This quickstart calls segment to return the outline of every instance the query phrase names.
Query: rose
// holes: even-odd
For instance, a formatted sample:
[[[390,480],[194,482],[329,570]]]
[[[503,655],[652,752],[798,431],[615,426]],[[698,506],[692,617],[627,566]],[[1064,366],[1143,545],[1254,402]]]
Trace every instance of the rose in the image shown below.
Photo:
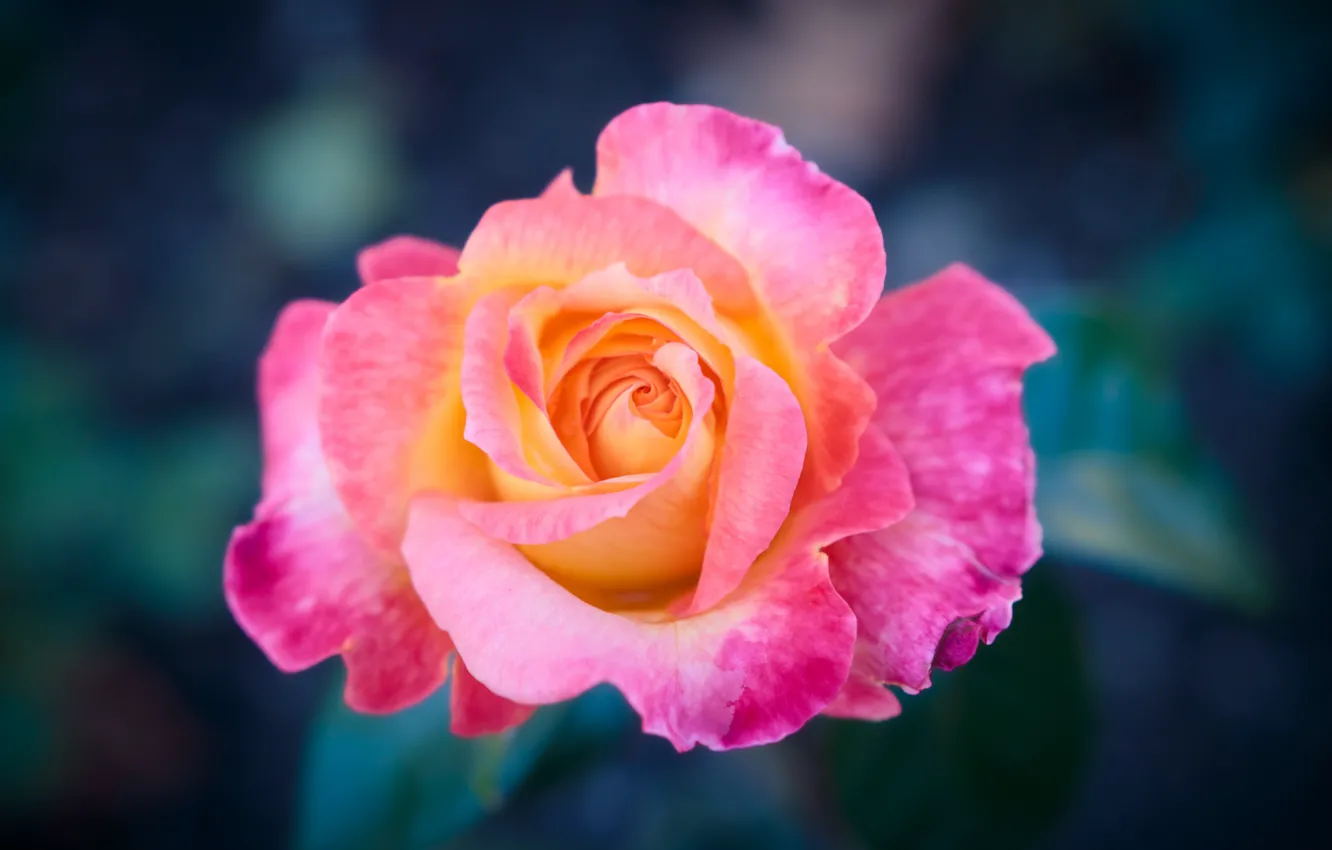
[[[624,112],[600,136],[595,190],[582,196],[566,172],[539,198],[501,203],[487,211],[461,252],[411,237],[394,238],[360,254],[361,288],[340,305],[301,301],[283,312],[260,364],[259,391],[265,458],[262,499],[251,522],[234,533],[225,566],[226,596],[239,623],[282,670],[298,670],[339,652],[348,666],[347,703],[364,711],[392,711],[420,700],[453,673],[452,726],[460,735],[494,732],[523,721],[535,705],[567,700],[601,682],[613,683],[642,717],[644,729],[686,750],[698,742],[715,749],[777,741],[820,713],[882,720],[901,710],[888,684],[913,692],[928,685],[932,668],[952,669],[1007,626],[1022,574],[1041,551],[1033,509],[1034,465],[1020,404],[1022,370],[1054,353],[1052,343],[1010,296],[960,264],[879,300],[885,269],[881,234],[868,203],[800,158],[775,128],[713,108],[652,104]]]

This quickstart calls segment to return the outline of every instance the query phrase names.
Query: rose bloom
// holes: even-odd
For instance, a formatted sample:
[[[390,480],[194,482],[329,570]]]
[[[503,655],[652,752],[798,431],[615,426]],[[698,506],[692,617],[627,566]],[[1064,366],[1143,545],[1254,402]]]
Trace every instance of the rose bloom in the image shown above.
[[[225,593],[237,621],[281,670],[296,671],[339,653],[347,666],[346,702],[357,711],[392,712],[420,701],[451,677],[451,729],[460,736],[494,733],[522,723],[538,705],[568,700],[603,682],[616,686],[642,718],[643,728],[678,747],[723,749],[778,741],[818,714],[879,720],[901,711],[890,684],[911,693],[929,685],[932,668],[953,669],[1009,624],[1022,573],[1040,556],[1040,529],[1033,513],[1034,461],[1020,405],[1023,369],[1054,354],[1052,342],[1013,298],[962,264],[880,299],[886,269],[882,235],[867,201],[801,158],[776,128],[711,107],[649,104],[617,116],[598,138],[595,189],[581,195],[566,171],[538,198],[503,202],[487,210],[461,251],[410,236],[391,239],[360,253],[361,288],[340,304],[301,300],[283,310],[259,366],[264,462],[262,497],[252,521],[234,532],[225,561]]]

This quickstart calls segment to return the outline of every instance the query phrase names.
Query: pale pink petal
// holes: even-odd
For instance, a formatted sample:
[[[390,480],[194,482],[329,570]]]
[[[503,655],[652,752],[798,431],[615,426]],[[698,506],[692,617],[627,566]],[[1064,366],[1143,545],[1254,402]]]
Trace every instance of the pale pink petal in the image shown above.
[[[865,319],[881,292],[886,271],[882,235],[869,204],[853,190],[822,173],[785,142],[778,128],[713,107],[658,103],[636,106],[610,121],[597,143],[597,177],[593,195],[644,197],[665,205],[742,262],[768,308],[774,311],[800,351],[842,335]]]
[[[295,672],[341,652],[348,669],[346,700],[356,710],[378,712],[394,711],[419,701],[443,683],[451,642],[424,610],[401,564],[376,555],[354,531],[331,485],[320,452],[316,414],[320,336],[333,305],[320,302],[297,302],[282,313],[260,365],[259,391],[265,458],[263,497],[252,522],[233,532],[224,567],[224,593],[238,623],[280,669]]]
[[[298,300],[287,305],[279,316],[258,365],[258,394],[263,452],[262,495],[266,498],[286,497],[306,490],[306,473],[322,465],[316,423],[311,422],[311,411],[316,410],[318,400],[317,361],[321,336],[329,317],[337,305],[318,300]]]
[[[452,276],[457,274],[459,253],[458,249],[415,236],[403,235],[393,237],[362,250],[357,257],[357,268],[363,284],[367,285],[379,281],[410,277]]]
[[[459,454],[435,457],[446,437],[429,426],[441,422],[457,381],[468,300],[463,290],[428,277],[376,282],[357,290],[334,312],[325,331],[320,363],[319,429],[332,481],[357,527],[377,549],[395,552],[404,526],[407,500],[415,489],[438,486],[440,481],[465,469],[473,461]]]
[[[414,502],[404,549],[416,584],[437,622],[449,628],[473,674],[495,692],[527,705],[565,701],[604,681],[618,687],[642,717],[644,731],[666,737],[681,751],[700,743],[715,750],[773,742],[795,731],[830,701],[844,684],[850,667],[855,628],[853,615],[828,582],[825,558],[809,550],[767,554],[761,571],[724,605],[683,621],[649,622],[615,614],[584,603],[536,568],[511,546],[488,536],[459,516],[448,498],[420,497]]]
[[[465,438],[480,449],[505,473],[524,480],[552,487],[560,486],[561,482],[589,483],[588,479],[562,445],[544,414],[524,418],[520,405],[524,401],[517,396],[506,369],[506,348],[509,342],[509,313],[519,296],[514,292],[502,289],[478,300],[467,319],[460,382],[461,397],[466,413]]]
[[[709,609],[738,586],[758,556],[767,548],[787,518],[805,457],[806,435],[802,408],[786,383],[776,373],[756,360],[742,355],[735,359],[735,390],[728,416],[714,503],[712,528],[690,613]]]
[[[648,277],[679,269],[691,269],[720,307],[750,314],[756,307],[744,268],[732,257],[670,210],[640,197],[601,198],[559,192],[538,198],[503,202],[488,209],[464,246],[459,262],[462,271],[494,288],[515,284],[571,283],[616,263],[624,263],[635,276]]]
[[[1019,576],[1040,556],[1040,529],[1033,510],[1034,461],[1021,408],[1021,375],[1027,367],[1054,354],[1053,344],[1014,299],[969,268],[955,264],[927,281],[886,296],[869,320],[835,347],[865,377],[880,399],[874,418],[908,466],[916,507],[905,520],[884,530],[847,539],[829,548],[834,582],[858,615],[860,634],[857,669],[872,681],[894,683],[913,690],[928,686],[930,667],[952,668],[968,660],[981,639],[988,642],[1010,622],[1012,603],[1020,597]]]
[[[453,734],[464,737],[472,737],[499,733],[523,723],[531,716],[536,708],[515,703],[496,695],[473,677],[460,656],[454,656],[450,698],[450,729]]]
[[[490,535],[509,542],[525,544],[542,544],[562,540],[613,518],[623,517],[640,501],[673,478],[695,452],[695,443],[706,435],[705,421],[711,410],[714,397],[714,384],[703,376],[695,353],[678,342],[661,346],[654,358],[655,364],[679,384],[692,408],[689,436],[675,457],[658,472],[631,486],[620,489],[607,490],[528,501],[504,501],[498,502],[464,501],[458,506],[462,515]]]

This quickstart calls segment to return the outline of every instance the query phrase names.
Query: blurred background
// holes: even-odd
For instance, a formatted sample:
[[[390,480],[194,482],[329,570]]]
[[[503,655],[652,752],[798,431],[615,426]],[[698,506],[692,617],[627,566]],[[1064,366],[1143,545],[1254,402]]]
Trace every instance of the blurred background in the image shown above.
[[[632,848],[1308,848],[1332,836],[1326,807],[1332,755],[1327,516],[1332,504],[1332,379],[1328,304],[1332,289],[1332,22],[1316,3],[1226,0],[759,0],[452,2],[445,0],[2,0],[0,15],[0,836],[7,846],[179,848],[616,847]],[[230,620],[220,597],[221,558],[230,527],[247,520],[259,482],[253,365],[279,307],[293,297],[343,298],[356,284],[352,258],[361,245],[404,230],[460,245],[489,203],[536,194],[565,165],[589,189],[596,132],[622,108],[653,99],[712,102],[781,124],[797,148],[872,201],[884,229],[892,288],[960,258],[1012,289],[1054,334],[1062,353],[1030,374],[1027,403],[1039,459],[1048,556],[1030,573],[1012,630],[882,726],[818,721],[781,745],[744,752],[677,756],[664,741],[642,737],[620,699],[602,691],[538,716],[509,741],[463,742],[447,736],[445,695],[392,719],[355,717],[338,706],[338,662],[295,677],[278,674]]]

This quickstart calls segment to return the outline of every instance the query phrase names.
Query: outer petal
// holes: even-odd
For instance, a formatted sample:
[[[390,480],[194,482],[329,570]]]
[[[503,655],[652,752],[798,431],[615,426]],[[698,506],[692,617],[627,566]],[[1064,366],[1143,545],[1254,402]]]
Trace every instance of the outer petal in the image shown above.
[[[980,637],[990,642],[1011,620],[1011,605],[1022,596],[1017,578],[1000,578],[977,563],[970,549],[947,534],[945,525],[918,512],[897,525],[880,532],[852,537],[829,548],[835,586],[856,612],[863,646],[856,667],[874,681],[900,685],[913,692],[929,686],[932,666],[956,667],[970,658]],[[953,641],[940,646],[950,628],[971,636],[970,643]],[[936,655],[943,653],[946,665],[935,665]]]
[[[837,346],[837,351],[863,375],[879,398],[874,420],[885,432],[909,467],[918,510],[943,522],[949,535],[972,549],[984,567],[1001,576],[1019,576],[1040,555],[1040,531],[1032,504],[1035,482],[1034,459],[1021,409],[1021,376],[1026,367],[1054,355],[1054,344],[1016,300],[970,268],[954,264],[926,281],[885,296],[869,321]]]
[[[616,685],[642,717],[645,731],[666,737],[681,751],[700,743],[714,750],[773,742],[796,730],[830,701],[847,680],[855,631],[854,617],[828,581],[823,556],[795,549],[767,556],[758,576],[724,605],[696,617],[668,622],[645,622],[597,609],[576,598],[522,557],[513,547],[489,537],[461,518],[446,498],[422,497],[415,500],[404,547],[417,586],[436,620],[449,628],[475,676],[502,696],[533,705],[568,699],[604,681]]]
[[[331,477],[347,510],[361,533],[381,551],[395,552],[404,526],[407,497],[418,488],[473,492],[483,488],[478,453],[461,441],[462,417],[456,391],[462,348],[462,330],[470,300],[464,288],[429,278],[407,278],[368,284],[337,308],[328,322],[320,357],[319,429]]]
[[[768,547],[787,518],[803,466],[806,447],[806,434],[802,408],[786,383],[776,373],[755,359],[742,356],[735,358],[736,387],[728,419],[714,499],[712,527],[690,613],[709,609],[738,586],[760,554]]]
[[[885,431],[909,468],[917,508],[906,520],[885,530],[844,540],[829,550],[835,584],[855,610],[861,627],[856,676],[916,689],[928,686],[931,666],[951,668],[968,660],[980,640],[990,641],[1010,620],[1012,602],[1021,597],[1017,579],[1040,555],[1040,529],[1033,512],[1034,460],[1021,410],[1021,374],[1027,366],[1053,355],[1054,345],[1014,299],[967,267],[955,264],[927,281],[886,296],[868,321],[839,344],[838,351],[863,374],[880,398],[874,421]]]
[[[281,670],[298,671],[341,652],[348,668],[346,699],[353,708],[365,711],[394,711],[421,700],[443,682],[451,642],[428,616],[400,564],[381,558],[360,539],[342,509],[323,465],[316,419],[318,380],[316,366],[320,336],[334,305],[309,301],[294,303],[282,314],[260,365],[259,390],[265,453],[264,498],[252,522],[233,533],[225,562],[224,585],[228,603],[238,622]]]
[[[450,697],[450,729],[456,735],[467,737],[499,733],[526,721],[536,709],[532,706],[519,705],[496,695],[473,677],[461,658],[455,655],[453,669]]]
[[[411,277],[453,276],[457,274],[459,253],[458,249],[415,236],[403,235],[393,237],[362,250],[357,259],[358,271],[363,284],[368,285],[377,281]]]
[[[713,107],[655,103],[632,108],[613,119],[598,138],[595,195],[644,197],[667,206],[739,259],[750,272],[765,304],[778,315],[800,349],[839,337],[863,321],[882,291],[885,269],[882,235],[869,204],[853,190],[825,175],[787,144],[778,128]]]

